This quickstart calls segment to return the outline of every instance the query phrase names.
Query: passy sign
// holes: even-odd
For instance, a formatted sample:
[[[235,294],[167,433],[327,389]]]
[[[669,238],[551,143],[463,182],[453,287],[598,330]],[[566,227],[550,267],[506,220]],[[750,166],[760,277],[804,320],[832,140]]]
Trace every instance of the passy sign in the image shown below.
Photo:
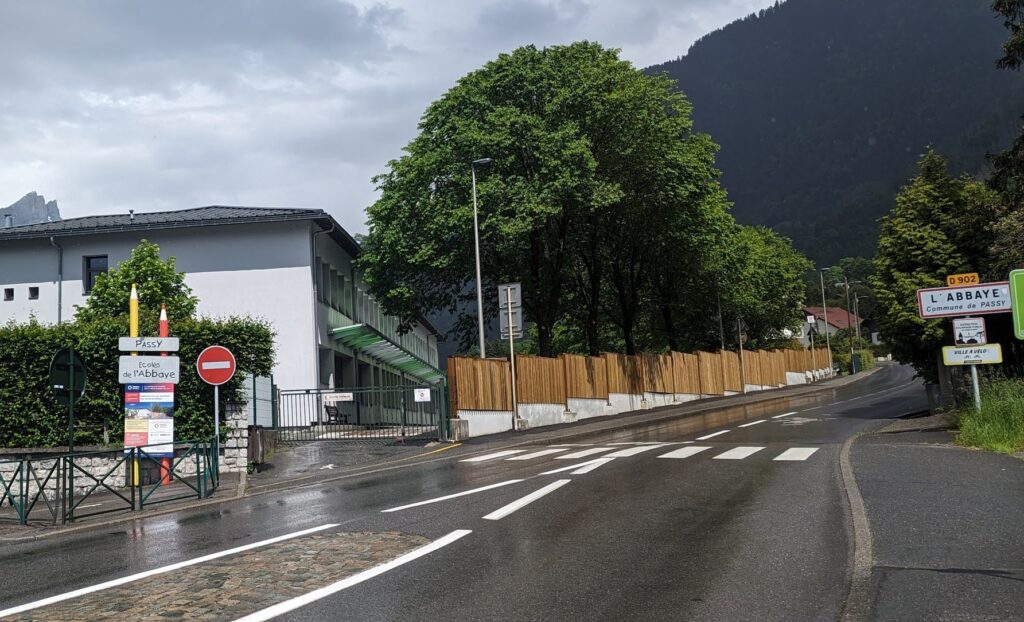
[[[919,289],[917,292],[918,296],[919,316],[925,319],[956,316],[1001,313],[1011,312],[1012,306],[1008,281],[969,286]]]

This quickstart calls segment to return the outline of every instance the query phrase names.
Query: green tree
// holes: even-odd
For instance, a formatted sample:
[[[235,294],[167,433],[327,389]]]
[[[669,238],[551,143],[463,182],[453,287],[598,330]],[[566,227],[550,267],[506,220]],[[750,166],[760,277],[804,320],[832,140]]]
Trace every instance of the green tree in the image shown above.
[[[528,46],[503,55],[467,76],[425,111],[418,136],[407,146],[405,156],[389,163],[387,172],[375,178],[382,197],[368,209],[369,230],[360,264],[372,293],[388,312],[401,317],[406,325],[420,314],[444,308],[454,313],[470,307],[475,296],[470,161],[487,156],[494,162],[479,168],[480,242],[486,316],[496,314],[495,284],[506,281],[522,281],[525,314],[536,326],[538,351],[554,354],[556,325],[560,336],[578,334],[591,354],[602,346],[603,322],[614,321],[628,351],[637,348],[636,327],[650,298],[649,286],[660,265],[661,235],[685,223],[700,227],[703,213],[714,214],[726,210],[713,165],[714,145],[707,137],[693,132],[689,104],[667,78],[647,76],[599,45],[585,42],[542,49]],[[462,314],[457,324],[464,345],[472,342],[475,314]]]
[[[1003,211],[998,196],[984,185],[966,176],[954,177],[949,174],[945,160],[932,150],[919,160],[917,176],[898,193],[894,210],[881,221],[881,230],[872,281],[876,293],[878,321],[882,336],[891,345],[894,358],[902,362],[913,364],[919,375],[932,382],[937,380],[936,362],[940,347],[947,342],[947,321],[921,319],[918,315],[916,291],[921,288],[943,286],[946,274],[979,271],[985,264],[991,242],[990,224],[998,219]]]
[[[142,239],[137,247],[133,249],[129,258],[110,271],[97,276],[96,281],[84,306],[76,306],[76,321],[90,321],[99,318],[117,316],[128,313],[130,295],[132,284],[136,284],[142,316],[152,319],[159,313],[160,304],[166,304],[169,317],[175,320],[193,317],[198,301],[185,281],[185,274],[176,270],[174,256],[162,261],[159,245]]]
[[[1010,35],[1003,45],[1004,56],[997,63],[1000,68],[1019,69],[1024,60],[1024,0],[994,0],[992,6],[993,10],[1004,19],[1004,26],[1010,31]]]

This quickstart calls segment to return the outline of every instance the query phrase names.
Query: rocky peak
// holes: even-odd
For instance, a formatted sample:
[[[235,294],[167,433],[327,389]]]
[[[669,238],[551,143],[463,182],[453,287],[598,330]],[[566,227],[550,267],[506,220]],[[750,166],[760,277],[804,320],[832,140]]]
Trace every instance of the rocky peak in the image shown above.
[[[51,221],[57,221],[61,219],[59,209],[56,201],[45,202],[45,197],[34,192],[30,192],[7,208],[0,208],[0,227],[25,225]]]

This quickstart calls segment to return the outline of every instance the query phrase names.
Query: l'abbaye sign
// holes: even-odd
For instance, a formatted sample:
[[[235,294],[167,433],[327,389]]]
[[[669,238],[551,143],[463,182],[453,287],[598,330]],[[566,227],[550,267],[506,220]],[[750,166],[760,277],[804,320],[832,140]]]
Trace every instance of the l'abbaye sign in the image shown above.
[[[1008,281],[968,286],[918,289],[919,316],[926,319],[934,318],[1011,312],[1012,306]]]

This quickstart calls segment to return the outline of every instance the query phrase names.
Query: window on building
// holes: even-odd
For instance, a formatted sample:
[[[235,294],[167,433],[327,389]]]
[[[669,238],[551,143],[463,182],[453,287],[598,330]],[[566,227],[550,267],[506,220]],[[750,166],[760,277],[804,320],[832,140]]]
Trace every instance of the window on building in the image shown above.
[[[4,288],[4,301],[14,301],[14,288]]]
[[[105,254],[100,256],[87,256],[83,258],[83,275],[84,293],[88,294],[92,291],[98,275],[107,272],[108,268],[108,258]]]
[[[39,287],[33,286],[28,288],[28,298],[31,300],[37,300],[39,297]]]

